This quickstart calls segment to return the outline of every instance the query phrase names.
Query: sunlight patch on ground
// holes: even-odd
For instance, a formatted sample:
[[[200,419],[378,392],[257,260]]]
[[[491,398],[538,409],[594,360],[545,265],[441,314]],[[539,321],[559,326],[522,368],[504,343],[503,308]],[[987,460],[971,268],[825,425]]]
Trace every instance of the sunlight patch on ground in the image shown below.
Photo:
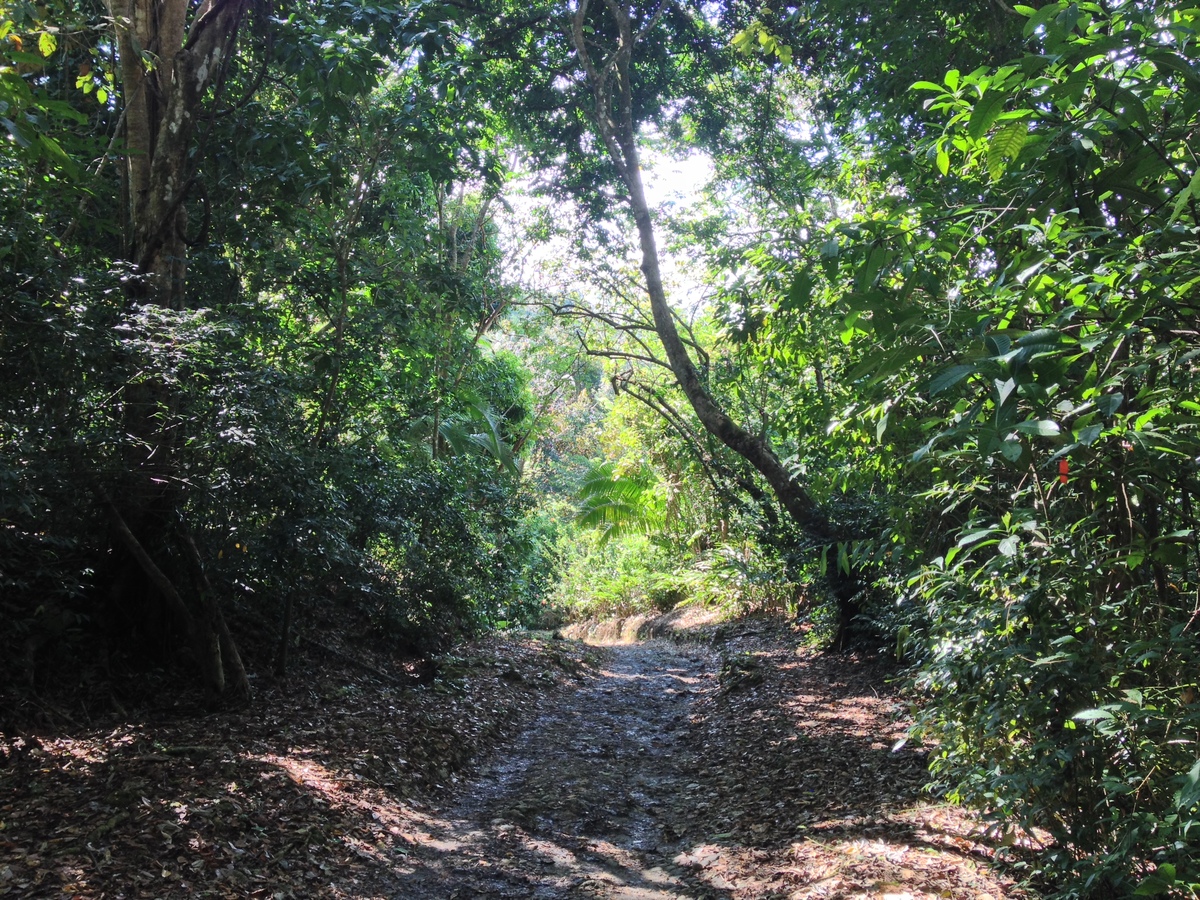
[[[899,709],[896,699],[870,696],[862,694],[838,697],[831,701],[830,697],[809,693],[799,693],[789,698],[784,707],[796,717],[798,730],[802,730],[809,724],[822,724],[836,727],[838,731],[850,736],[872,739],[872,749],[879,749],[890,746],[905,736],[906,726],[897,714]],[[891,720],[894,724],[884,735],[880,735],[880,725]],[[802,667],[803,662],[780,667],[785,671]]]
[[[986,848],[957,836],[965,831],[961,813],[939,807],[917,806],[904,811],[891,822],[877,823],[873,827],[907,832],[905,840],[877,836],[827,837],[820,832],[838,829],[858,830],[856,823],[831,821],[813,827],[810,837],[795,841],[781,856],[737,845],[699,844],[676,857],[674,863],[692,869],[714,889],[731,892],[732,897],[769,895],[798,900],[936,900],[947,897],[970,897],[974,900],[994,900],[1001,895],[988,890],[992,885],[982,855]]]
[[[406,844],[435,843],[432,835],[417,830],[426,818],[408,806],[396,802],[385,793],[365,786],[360,776],[336,772],[316,761],[298,756],[284,756],[269,754],[247,758],[283,771],[293,782],[320,797],[331,806],[357,811],[379,825],[382,832],[374,844],[357,835],[343,834],[342,841],[351,851],[365,860],[389,865],[395,863],[394,854],[407,855],[407,849],[395,846],[397,840]],[[457,847],[440,848],[451,852]]]
[[[668,637],[674,634],[717,624],[730,618],[732,612],[728,609],[705,607],[691,602],[663,614],[639,614],[623,618],[578,622],[569,625],[562,629],[564,636],[582,641],[595,646],[615,646],[633,644],[650,637]]]

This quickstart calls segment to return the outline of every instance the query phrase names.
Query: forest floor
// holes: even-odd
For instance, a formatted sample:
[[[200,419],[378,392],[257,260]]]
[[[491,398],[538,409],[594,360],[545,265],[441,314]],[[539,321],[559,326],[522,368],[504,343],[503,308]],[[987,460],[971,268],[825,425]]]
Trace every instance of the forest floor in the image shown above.
[[[492,637],[442,658],[438,677],[422,687],[405,687],[377,669],[326,658],[311,678],[260,688],[254,705],[242,712],[201,715],[181,708],[120,723],[10,740],[13,758],[0,771],[0,896],[107,898],[177,897],[362,898],[731,898],[878,898],[884,900],[1023,898],[1026,894],[988,866],[996,850],[963,812],[924,800],[925,764],[920,752],[897,746],[905,730],[904,707],[879,663],[802,649],[800,636],[779,619],[761,618],[673,631],[667,638],[598,646],[551,638]]]

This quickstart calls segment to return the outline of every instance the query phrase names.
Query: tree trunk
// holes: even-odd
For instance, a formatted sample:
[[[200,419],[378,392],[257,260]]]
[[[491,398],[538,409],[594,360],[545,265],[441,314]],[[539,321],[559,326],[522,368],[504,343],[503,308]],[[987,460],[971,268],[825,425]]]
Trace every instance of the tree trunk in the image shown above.
[[[194,540],[190,534],[184,533],[182,539],[186,554],[191,564],[203,620],[207,624],[206,637],[215,643],[212,653],[221,671],[221,692],[226,686],[224,668],[228,667],[231,682],[229,686],[233,695],[240,700],[248,700],[250,696],[249,680],[241,656],[218,603],[216,595],[205,571],[202,559]]]
[[[206,93],[222,83],[249,0],[108,0],[120,60],[126,152],[123,180],[128,189],[128,229],[126,255],[134,277],[128,281],[130,302],[183,310],[187,269],[187,219],[184,204],[194,178],[193,154],[196,125]],[[127,567],[141,576],[128,582],[143,584],[150,603],[169,609],[171,618],[187,634],[189,647],[209,689],[217,695],[227,690],[226,666],[238,694],[248,693],[248,680],[215,598],[201,587],[187,600],[165,569],[152,559],[183,501],[176,472],[175,439],[163,428],[161,411],[177,405],[170,387],[152,378],[125,389],[125,429],[132,439],[125,458],[133,481],[117,494],[119,505],[100,492],[111,513],[116,543],[126,550]],[[184,531],[177,535],[187,552],[195,551]]]
[[[152,584],[159,592],[164,602],[174,616],[185,629],[192,651],[203,674],[206,685],[212,693],[220,695],[225,687],[224,671],[221,659],[219,639],[214,628],[203,628],[207,622],[194,616],[175,585],[153,560],[133,530],[129,527],[117,506],[102,489],[99,494],[108,508],[114,529],[121,542]]]
[[[123,85],[129,192],[130,243],[128,257],[140,279],[134,297],[176,310],[183,307],[187,259],[185,203],[192,180],[188,159],[202,98],[211,87],[222,82],[249,0],[204,0],[188,23],[189,0],[109,0],[109,8],[115,24]]]
[[[593,95],[593,122],[628,192],[642,256],[641,266],[657,333],[674,376],[704,428],[750,464],[763,476],[789,515],[813,542],[828,545],[837,541],[837,531],[809,491],[789,473],[765,436],[757,436],[734,422],[708,392],[679,333],[663,284],[653,221],[643,186],[632,105],[631,68],[634,47],[656,22],[653,18],[635,32],[630,9],[622,0],[605,0],[617,31],[617,45],[604,60],[593,61],[585,35],[588,0],[580,0],[571,20],[571,38]],[[855,576],[834,565],[828,569],[829,585],[837,603],[839,623],[838,644],[844,647],[852,621],[859,611],[855,598],[861,588]]]
[[[289,591],[284,603],[284,609],[274,667],[274,674],[281,679],[286,676],[288,667],[293,613],[293,594]]]

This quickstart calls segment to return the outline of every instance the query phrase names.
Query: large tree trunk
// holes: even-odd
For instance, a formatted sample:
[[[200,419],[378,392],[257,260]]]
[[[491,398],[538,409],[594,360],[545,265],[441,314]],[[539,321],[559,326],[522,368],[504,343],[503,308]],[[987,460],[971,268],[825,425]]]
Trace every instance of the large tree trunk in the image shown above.
[[[183,306],[187,258],[185,200],[193,182],[188,160],[202,99],[209,89],[223,80],[249,0],[205,0],[188,21],[189,0],[108,0],[116,29],[123,85],[129,193],[130,244],[128,257],[139,275],[141,298],[162,306],[178,309]]]
[[[589,0],[579,0],[571,21],[571,37],[593,96],[593,122],[627,190],[637,230],[645,280],[656,330],[664,348],[670,368],[703,427],[757,470],[769,484],[780,503],[807,536],[816,543],[828,545],[838,540],[836,529],[806,487],[790,474],[766,438],[752,433],[734,422],[709,393],[679,333],[663,285],[654,225],[644,189],[632,110],[632,85],[630,75],[634,47],[655,24],[656,16],[635,29],[630,8],[623,0],[604,0],[617,31],[617,44],[604,59],[594,60],[587,41],[586,19]],[[856,577],[835,564],[827,569],[830,587],[838,605],[839,623],[838,645],[845,644],[852,620],[859,612],[855,597],[861,588]]]
[[[128,286],[130,302],[178,310],[186,306],[187,224],[185,201],[194,181],[194,138],[205,95],[222,83],[249,0],[108,0],[119,55],[122,87],[129,230],[125,255],[133,273]],[[147,603],[169,610],[169,618],[185,635],[196,665],[212,694],[223,694],[229,684],[238,695],[248,694],[248,682],[238,653],[213,595],[202,587],[184,592],[153,556],[171,538],[176,550],[193,551],[185,530],[174,524],[184,499],[176,471],[176,439],[161,425],[177,402],[168,385],[152,377],[125,389],[125,429],[130,438],[126,459],[132,481],[106,502],[113,517],[115,545],[124,549],[126,565],[137,577],[119,576],[141,596],[137,603],[144,612]]]

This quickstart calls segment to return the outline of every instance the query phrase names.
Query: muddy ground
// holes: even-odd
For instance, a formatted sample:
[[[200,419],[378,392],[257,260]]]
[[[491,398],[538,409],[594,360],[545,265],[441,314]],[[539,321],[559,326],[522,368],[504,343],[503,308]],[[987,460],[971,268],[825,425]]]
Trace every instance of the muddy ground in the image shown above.
[[[492,639],[445,658],[436,681],[414,690],[351,668],[299,685],[262,691],[254,709],[237,714],[168,716],[35,738],[0,773],[0,895],[27,897],[647,898],[874,898],[900,900],[1029,896],[988,867],[994,852],[969,817],[924,797],[925,759],[904,745],[905,707],[880,663],[804,650],[802,636],[781,620],[763,619],[723,625],[660,628],[655,640],[596,647],[566,640]]]

